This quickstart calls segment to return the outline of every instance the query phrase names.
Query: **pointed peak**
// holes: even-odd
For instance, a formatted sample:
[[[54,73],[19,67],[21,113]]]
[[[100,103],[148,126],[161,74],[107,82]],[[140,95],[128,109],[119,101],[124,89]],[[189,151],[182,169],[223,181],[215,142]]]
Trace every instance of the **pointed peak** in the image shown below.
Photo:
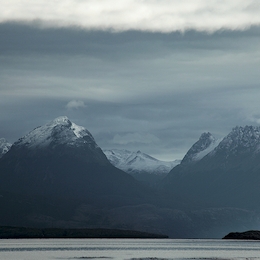
[[[14,145],[24,145],[27,147],[45,147],[51,144],[53,145],[62,144],[77,145],[92,144],[96,145],[93,137],[87,129],[81,126],[79,126],[72,122],[65,116],[61,116],[56,118],[50,122],[42,126],[36,128],[29,133],[25,136],[19,139]]]
[[[71,122],[67,116],[61,116],[59,117],[58,117],[51,121],[50,124],[62,125],[66,125],[71,124]]]
[[[203,132],[201,135],[201,137],[209,137],[213,135],[209,132]]]
[[[181,163],[188,163],[197,161],[201,159],[215,148],[218,143],[211,133],[207,132],[203,132],[205,133],[202,133],[198,141],[194,143],[187,153],[184,157]]]
[[[211,140],[215,140],[215,138],[213,136],[210,132],[206,132],[202,133],[199,139],[200,140],[210,139]]]

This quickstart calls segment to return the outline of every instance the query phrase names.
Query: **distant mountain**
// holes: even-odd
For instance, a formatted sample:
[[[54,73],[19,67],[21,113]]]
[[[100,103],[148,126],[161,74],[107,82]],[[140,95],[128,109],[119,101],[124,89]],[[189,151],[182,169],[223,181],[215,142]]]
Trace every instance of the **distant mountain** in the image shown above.
[[[191,204],[205,206],[222,206],[260,209],[259,200],[260,192],[259,188],[260,184],[260,127],[247,126],[245,127],[235,127],[213,150],[209,148],[209,152],[203,158],[192,163],[182,163],[174,168],[168,175],[164,181],[164,185],[168,191],[172,191],[179,196]],[[213,143],[208,141],[204,147],[210,147]],[[189,158],[187,153],[186,158]]]
[[[12,144],[8,142],[5,138],[0,138],[0,158],[9,151],[12,145]]]
[[[155,177],[161,178],[166,176],[172,168],[179,164],[181,160],[177,160],[170,162],[162,161],[154,158],[140,151],[136,152],[132,152],[127,150],[112,149],[114,150],[104,150],[104,152],[110,162],[116,167],[128,173],[133,176],[139,180],[145,180],[151,178],[157,178]]]

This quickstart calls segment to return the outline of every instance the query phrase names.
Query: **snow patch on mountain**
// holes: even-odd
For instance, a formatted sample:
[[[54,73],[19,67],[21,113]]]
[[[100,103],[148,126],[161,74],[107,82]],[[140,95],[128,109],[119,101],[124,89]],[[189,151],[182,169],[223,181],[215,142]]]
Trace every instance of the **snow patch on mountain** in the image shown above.
[[[217,139],[209,145],[206,149],[201,151],[198,153],[193,157],[194,161],[196,161],[200,160],[207,155],[213,151],[214,151],[214,149],[218,146],[222,139]]]
[[[8,142],[5,138],[0,138],[0,158],[9,151],[12,145],[12,144]]]
[[[144,173],[153,174],[161,176],[161,175],[165,175],[174,167],[180,163],[180,160],[177,160],[169,162],[161,161],[144,153],[140,151],[134,152],[126,150],[113,149],[111,150],[105,150],[103,151],[107,157],[110,162],[116,167],[130,174],[137,173],[139,174]]]
[[[84,131],[85,129],[84,127],[76,125],[75,123],[72,123],[71,128],[72,129],[74,133],[77,138],[81,138],[85,136],[86,132]]]
[[[90,144],[96,144],[94,139],[88,130],[81,126],[79,126],[73,123],[65,116],[61,116],[46,124],[42,126],[36,128],[26,135],[18,140],[14,145],[19,146],[24,145],[29,148],[38,147],[45,147],[51,144],[60,144],[77,145],[89,143]]]

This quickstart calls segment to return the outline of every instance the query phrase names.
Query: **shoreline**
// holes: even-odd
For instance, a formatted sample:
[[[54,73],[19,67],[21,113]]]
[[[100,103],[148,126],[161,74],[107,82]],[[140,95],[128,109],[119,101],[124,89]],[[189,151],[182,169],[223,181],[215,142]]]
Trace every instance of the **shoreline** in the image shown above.
[[[28,239],[32,238],[36,239],[47,238],[103,238],[128,238],[159,239],[163,239],[170,238],[166,235],[158,234],[139,231],[131,230],[112,229],[98,228],[94,229],[80,228],[74,229],[52,228],[38,228],[20,227],[4,226],[0,226],[0,239]]]

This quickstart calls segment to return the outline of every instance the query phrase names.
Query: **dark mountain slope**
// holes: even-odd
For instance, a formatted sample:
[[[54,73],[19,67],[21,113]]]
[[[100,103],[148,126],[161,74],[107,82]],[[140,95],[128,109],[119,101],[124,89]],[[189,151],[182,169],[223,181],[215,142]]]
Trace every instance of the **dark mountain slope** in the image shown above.
[[[60,117],[41,127],[36,128],[27,135],[15,142],[9,151],[0,159],[0,190],[31,195],[39,195],[54,198],[74,198],[92,201],[92,203],[108,205],[111,203],[116,205],[138,203],[145,197],[145,192],[142,186],[129,175],[111,165],[102,151],[97,145],[89,132],[84,128],[78,126],[71,122],[65,117]]]
[[[260,129],[257,127],[248,126],[244,127],[235,127],[230,134],[223,139],[215,149],[200,160],[192,163],[182,163],[171,171],[164,181],[164,187],[169,193],[177,195],[194,205],[205,207],[205,206],[218,207],[238,207],[245,208],[260,209],[259,199],[260,193],[260,153],[259,149],[260,145]]]

